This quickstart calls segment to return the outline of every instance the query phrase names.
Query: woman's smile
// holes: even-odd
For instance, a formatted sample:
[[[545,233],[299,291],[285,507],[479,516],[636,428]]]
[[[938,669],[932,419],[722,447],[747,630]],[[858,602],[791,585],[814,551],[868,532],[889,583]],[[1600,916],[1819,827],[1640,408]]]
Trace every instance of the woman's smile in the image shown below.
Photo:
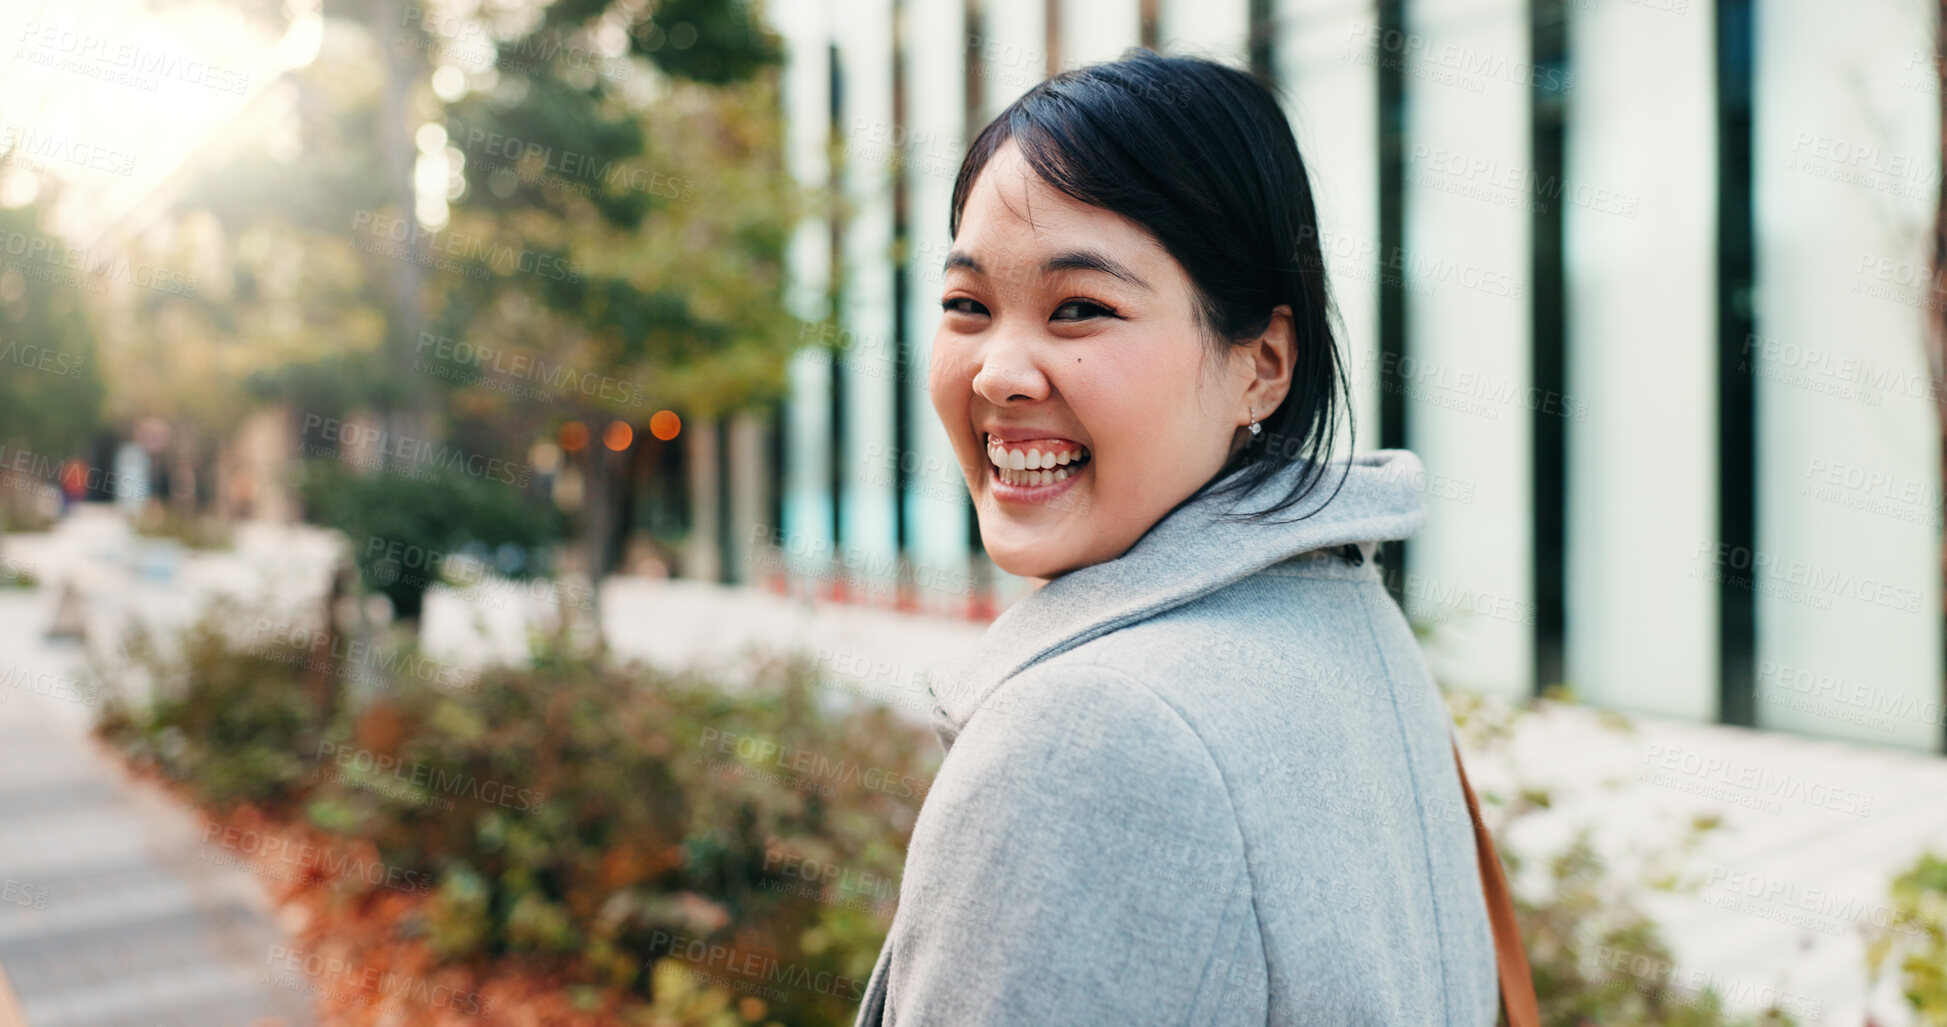
[[[1085,445],[1062,438],[1042,438],[1019,441],[1005,441],[989,433],[983,439],[989,463],[988,482],[997,499],[1006,502],[1043,502],[1072,488],[1093,457]]]

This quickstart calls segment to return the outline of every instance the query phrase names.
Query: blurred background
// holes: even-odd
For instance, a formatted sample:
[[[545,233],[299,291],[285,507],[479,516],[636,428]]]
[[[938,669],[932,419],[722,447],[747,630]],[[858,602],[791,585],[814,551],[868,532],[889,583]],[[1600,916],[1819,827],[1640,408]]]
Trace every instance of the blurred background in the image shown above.
[[[0,1024],[849,1023],[895,903],[906,835],[938,761],[925,668],[964,649],[1029,586],[985,559],[961,474],[925,391],[953,178],[972,135],[1045,76],[1144,46],[1247,66],[1279,89],[1310,171],[1352,385],[1357,448],[1410,447],[1424,460],[1428,528],[1389,554],[1390,579],[1448,696],[1519,893],[1549,1023],[1947,1023],[1943,600],[1942,16],[1920,0],[422,0],[11,0],[0,23],[0,824]]]

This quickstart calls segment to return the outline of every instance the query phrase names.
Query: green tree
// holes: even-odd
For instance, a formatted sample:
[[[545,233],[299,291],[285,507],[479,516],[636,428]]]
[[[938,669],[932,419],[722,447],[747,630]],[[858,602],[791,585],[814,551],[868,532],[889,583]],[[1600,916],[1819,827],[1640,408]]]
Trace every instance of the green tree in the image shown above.
[[[451,229],[496,254],[520,254],[485,281],[455,280],[434,318],[437,334],[570,371],[585,387],[562,389],[536,405],[501,391],[488,404],[501,416],[527,421],[538,435],[570,420],[592,429],[578,462],[586,483],[582,514],[583,565],[596,578],[613,566],[620,548],[628,462],[601,444],[602,426],[616,418],[641,428],[658,408],[703,420],[783,395],[787,357],[799,332],[783,306],[783,252],[802,200],[784,165],[778,88],[779,40],[762,25],[760,10],[739,0],[664,0],[656,5],[570,0],[552,5],[527,31],[499,36],[493,75],[450,105],[446,132],[463,163]]]
[[[103,390],[94,326],[86,311],[86,279],[65,271],[57,262],[25,258],[0,261],[0,485],[11,475],[44,481],[61,461],[84,454],[87,446],[99,430]],[[54,238],[43,228],[41,203],[0,211],[0,238],[22,237],[51,246]],[[0,501],[0,532],[6,529],[8,505]],[[7,488],[4,495],[14,499],[27,494],[19,488]]]
[[[387,327],[385,267],[372,268],[346,241],[354,211],[380,208],[386,201],[371,138],[377,130],[382,57],[367,31],[330,20],[316,61],[280,76],[189,158],[179,173],[182,189],[158,194],[131,213],[131,224],[109,226],[109,246],[170,271],[189,288],[135,289],[105,308],[109,414],[118,424],[158,416],[206,463],[246,415],[269,400],[289,403],[297,417],[343,415],[361,408],[385,408],[402,383],[381,366]],[[149,251],[147,238],[166,240],[167,250]],[[167,225],[167,231],[142,231],[151,224]]]
[[[580,564],[596,578],[612,566],[624,531],[629,456],[603,447],[603,428],[619,418],[640,432],[659,408],[702,420],[783,395],[787,357],[799,333],[782,305],[784,247],[802,202],[784,164],[778,90],[779,42],[746,0],[581,0],[457,9],[409,0],[352,0],[328,7],[319,55],[269,88],[229,131],[193,159],[191,182],[161,215],[186,231],[164,233],[183,249],[156,259],[197,271],[193,295],[138,294],[119,321],[116,355],[129,357],[109,392],[118,417],[161,415],[217,439],[254,404],[280,400],[300,415],[293,429],[362,412],[376,413],[389,436],[437,440],[469,453],[524,464],[531,445],[573,420],[588,426],[590,445],[572,458],[585,482],[579,534],[587,546]],[[538,505],[536,489],[505,486]]]

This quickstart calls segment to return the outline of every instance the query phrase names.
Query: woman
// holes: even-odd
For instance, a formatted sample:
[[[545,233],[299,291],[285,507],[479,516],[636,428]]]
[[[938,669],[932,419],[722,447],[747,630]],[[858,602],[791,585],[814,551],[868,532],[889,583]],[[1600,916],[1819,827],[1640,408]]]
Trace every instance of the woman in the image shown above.
[[[1447,713],[1374,563],[1378,544],[1409,536],[1423,523],[1418,460],[1403,450],[1329,462],[1345,384],[1331,326],[1316,218],[1303,163],[1278,101],[1251,76],[1219,64],[1140,52],[1044,81],[995,118],[972,144],[957,178],[929,391],[962,465],[990,558],[1041,585],[1002,614],[969,656],[934,673],[935,723],[948,755],[915,823],[894,924],[867,985],[860,1025],[1225,1024],[1492,1024],[1497,1010],[1495,946]]]

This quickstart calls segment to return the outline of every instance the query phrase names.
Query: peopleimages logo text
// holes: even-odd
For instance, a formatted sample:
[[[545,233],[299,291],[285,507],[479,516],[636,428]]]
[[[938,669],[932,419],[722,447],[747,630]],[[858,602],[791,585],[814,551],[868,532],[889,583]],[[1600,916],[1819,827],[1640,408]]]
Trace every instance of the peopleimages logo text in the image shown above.
[[[37,169],[44,168],[50,164],[64,164],[128,177],[132,175],[136,160],[134,155],[55,132],[41,131],[25,126],[16,125],[0,128],[0,163],[10,163]]]
[[[303,434],[308,435],[316,428],[324,439],[354,449],[373,447],[377,453],[409,463],[455,470],[478,477],[526,488],[531,480],[531,468],[478,453],[468,454],[449,446],[439,446],[428,440],[402,435],[395,436],[375,427],[353,424],[315,414],[307,414],[303,422]]]
[[[352,221],[353,233],[369,235],[378,245],[363,245],[362,249],[398,259],[418,260],[416,247],[423,244],[429,253],[451,261],[428,260],[419,262],[465,273],[467,262],[475,262],[500,274],[525,273],[573,284],[581,282],[584,274],[583,266],[566,258],[526,248],[516,251],[514,247],[459,233],[430,230],[419,225],[416,220],[360,210],[355,212]],[[388,248],[385,241],[396,245]]]
[[[127,281],[141,288],[153,289],[169,295],[192,297],[197,296],[197,282],[168,269],[130,259],[115,253],[100,253],[71,247],[53,238],[15,231],[0,231],[0,252],[9,257],[23,258],[31,267],[35,262],[111,281]]]
[[[505,378],[527,380],[558,394],[573,391],[591,399],[637,407],[647,404],[646,391],[641,385],[609,376],[579,370],[567,364],[532,355],[421,332],[415,350],[415,355],[463,366],[477,372],[489,372]]]
[[[361,774],[385,777],[418,789],[473,798],[483,803],[501,806],[523,812],[539,809],[545,801],[545,793],[438,767],[419,761],[406,762],[395,756],[359,748],[349,744],[320,740],[315,759]]]
[[[529,165],[539,173],[564,182],[594,182],[672,200],[687,201],[696,196],[696,183],[663,171],[656,171],[597,155],[561,148],[451,119],[447,126],[448,137],[465,152],[490,156],[511,162],[510,169]]]
[[[139,74],[179,80],[183,83],[241,95],[249,90],[251,74],[193,59],[186,61],[181,54],[157,49],[132,41],[29,21],[17,38],[23,47],[16,54],[16,59],[32,59],[25,51],[30,48],[83,62],[93,62]],[[100,77],[99,71],[84,63],[73,68]]]

